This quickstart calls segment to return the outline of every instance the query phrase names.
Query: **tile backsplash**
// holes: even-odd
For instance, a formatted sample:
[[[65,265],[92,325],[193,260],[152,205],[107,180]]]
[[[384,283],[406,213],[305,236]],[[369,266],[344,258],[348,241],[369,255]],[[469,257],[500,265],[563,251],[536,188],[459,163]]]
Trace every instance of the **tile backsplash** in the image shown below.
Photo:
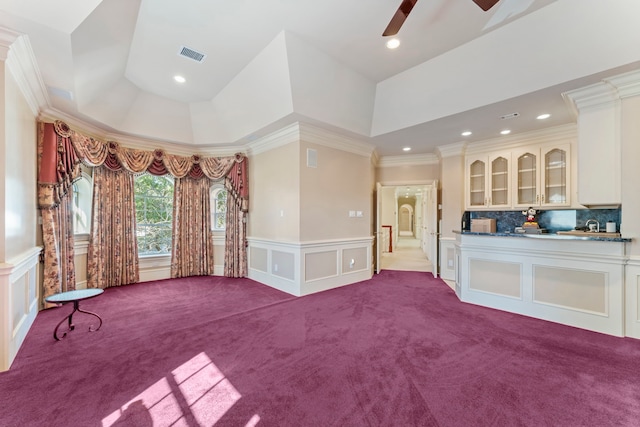
[[[540,227],[551,232],[564,231],[571,230],[577,227],[584,227],[587,220],[594,219],[599,222],[601,230],[604,231],[607,222],[616,222],[616,231],[620,231],[621,209],[582,209],[578,210],[537,210],[536,219]],[[516,227],[521,227],[526,220],[526,216],[520,211],[469,211],[464,213],[469,219],[480,218],[496,218],[496,231],[501,233],[508,232],[514,232]],[[468,230],[471,222],[467,221],[466,229]]]

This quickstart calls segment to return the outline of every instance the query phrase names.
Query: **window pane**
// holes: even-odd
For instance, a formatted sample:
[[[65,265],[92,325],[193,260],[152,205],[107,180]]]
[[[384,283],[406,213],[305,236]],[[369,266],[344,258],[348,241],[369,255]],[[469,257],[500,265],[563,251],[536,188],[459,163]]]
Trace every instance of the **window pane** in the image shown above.
[[[215,230],[224,230],[226,221],[226,207],[227,191],[223,188],[215,185],[212,189],[212,208],[211,206],[212,214],[212,228]]]
[[[135,194],[138,248],[139,255],[162,254],[167,254],[171,252],[172,217],[173,205],[173,192],[174,186],[173,179],[165,176],[160,177],[149,175],[143,175],[135,179]]]
[[[90,232],[91,220],[92,196],[92,184],[90,179],[84,175],[73,183],[73,224],[74,234],[87,234]]]

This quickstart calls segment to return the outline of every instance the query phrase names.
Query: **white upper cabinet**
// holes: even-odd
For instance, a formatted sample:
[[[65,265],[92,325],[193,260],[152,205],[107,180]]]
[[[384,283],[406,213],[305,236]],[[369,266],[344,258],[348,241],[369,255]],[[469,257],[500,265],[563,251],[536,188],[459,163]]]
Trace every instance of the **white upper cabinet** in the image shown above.
[[[488,202],[487,191],[488,162],[486,156],[480,156],[479,158],[473,157],[466,160],[466,173],[467,177],[466,184],[466,205],[467,209],[477,209],[487,207]]]
[[[471,210],[484,209],[501,209],[508,208],[511,202],[510,197],[510,160],[511,156],[509,152],[502,152],[489,155],[468,156],[466,160],[466,208]]]
[[[571,151],[571,144],[562,144],[537,146],[515,149],[513,153],[514,165],[514,172],[512,176],[513,208],[540,207],[566,207],[571,205],[570,167]]]
[[[575,143],[576,131],[575,126],[565,126],[540,131],[499,143],[489,140],[482,144],[472,146],[465,156],[465,210],[519,210],[531,207],[544,209],[565,208],[579,208],[576,193]]]

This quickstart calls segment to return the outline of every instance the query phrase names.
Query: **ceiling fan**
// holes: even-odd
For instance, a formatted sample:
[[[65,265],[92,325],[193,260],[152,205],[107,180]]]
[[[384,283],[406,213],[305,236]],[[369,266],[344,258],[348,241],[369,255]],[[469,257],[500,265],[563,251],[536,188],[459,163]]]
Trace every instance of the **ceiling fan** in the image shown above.
[[[418,0],[403,0],[400,6],[392,18],[382,35],[385,36],[392,36],[397,34],[406,19]],[[496,4],[500,0],[473,0],[483,11],[487,11]]]

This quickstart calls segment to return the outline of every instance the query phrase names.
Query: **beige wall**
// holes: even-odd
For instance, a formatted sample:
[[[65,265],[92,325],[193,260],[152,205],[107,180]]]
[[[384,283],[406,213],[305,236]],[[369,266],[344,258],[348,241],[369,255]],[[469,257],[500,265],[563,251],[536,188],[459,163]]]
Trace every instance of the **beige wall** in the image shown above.
[[[440,181],[442,210],[441,215],[442,222],[441,237],[454,237],[453,230],[460,230],[460,221],[464,208],[464,154],[449,156],[442,158],[442,173]]]
[[[249,159],[250,203],[248,219],[247,233],[249,237],[286,241],[300,241],[300,176],[299,144],[295,142],[253,156]]]
[[[0,172],[0,177],[2,181],[2,209],[3,237],[4,244],[0,251],[0,262],[15,257],[36,246],[37,210],[36,179],[36,119],[12,75],[5,68],[4,83],[4,98],[0,94],[0,99],[4,99],[4,131],[1,136],[0,147],[2,147],[2,164]]]
[[[371,217],[372,213],[371,192],[374,170],[369,156],[357,154],[302,141],[300,152],[300,202],[301,220],[300,237],[301,241],[331,240],[371,236]],[[307,167],[307,149],[317,150],[317,167]],[[349,211],[362,211],[362,217],[349,217]]]
[[[378,167],[376,170],[376,181],[384,185],[390,185],[418,183],[429,183],[439,178],[440,174],[440,167],[438,162],[433,164],[397,166],[390,166]]]
[[[621,106],[621,127],[620,132],[622,151],[622,213],[621,228],[623,236],[633,238],[630,244],[630,255],[635,257],[640,256],[640,222],[637,217],[640,210],[640,191],[637,186],[640,181],[640,95],[622,99]]]

